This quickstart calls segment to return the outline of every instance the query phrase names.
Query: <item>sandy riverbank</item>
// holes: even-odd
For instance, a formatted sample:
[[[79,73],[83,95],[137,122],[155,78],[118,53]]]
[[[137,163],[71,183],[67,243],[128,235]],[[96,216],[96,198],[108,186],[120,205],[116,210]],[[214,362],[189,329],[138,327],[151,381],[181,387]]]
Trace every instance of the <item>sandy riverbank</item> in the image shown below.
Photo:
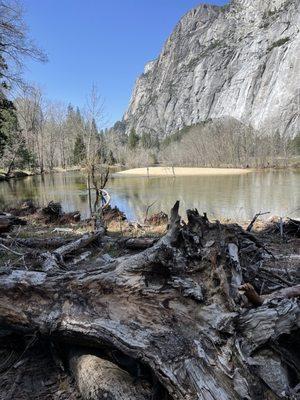
[[[253,171],[250,169],[226,168],[213,168],[181,167],[174,167],[174,172],[175,176],[183,176],[220,175],[230,175],[245,174]],[[144,168],[138,168],[121,171],[117,173],[118,175],[135,176],[173,176],[173,172],[172,167],[149,167],[149,172],[145,166]]]

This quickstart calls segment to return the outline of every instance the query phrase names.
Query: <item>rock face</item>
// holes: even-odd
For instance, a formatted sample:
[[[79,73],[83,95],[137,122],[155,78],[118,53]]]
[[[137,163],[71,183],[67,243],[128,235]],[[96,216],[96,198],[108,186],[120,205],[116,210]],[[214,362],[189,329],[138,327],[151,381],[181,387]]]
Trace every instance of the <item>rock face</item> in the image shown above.
[[[127,133],[133,126],[138,134],[149,132],[164,137],[182,128],[205,120],[228,116],[233,117],[266,133],[278,132],[292,137],[300,131],[299,113],[300,105],[300,0],[232,0],[228,6],[220,7],[208,5],[201,5],[187,13],[177,25],[165,44],[160,56],[146,65],[144,73],[137,79],[128,110],[124,116]]]

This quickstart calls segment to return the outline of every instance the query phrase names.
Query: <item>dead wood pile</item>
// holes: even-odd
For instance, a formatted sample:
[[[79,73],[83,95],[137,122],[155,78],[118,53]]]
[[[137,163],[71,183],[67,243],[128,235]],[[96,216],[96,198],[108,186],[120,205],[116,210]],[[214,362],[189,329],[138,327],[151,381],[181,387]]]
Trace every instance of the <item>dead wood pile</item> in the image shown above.
[[[91,255],[95,247],[99,251],[109,245],[117,245],[117,240],[108,236],[104,228],[45,251],[41,249],[33,254],[37,261],[32,268],[16,264],[0,269],[0,337],[5,342],[0,349],[0,398],[61,399],[65,398],[139,400],[145,399],[212,400],[259,399],[299,399],[300,381],[300,340],[299,273],[297,269],[278,268],[276,257],[256,235],[246,231],[236,224],[224,224],[209,221],[206,215],[202,216],[195,210],[187,210],[187,223],[183,223],[178,213],[179,205],[178,201],[171,211],[167,233],[158,240],[146,243],[144,250],[115,257],[104,254],[96,258]],[[90,255],[78,261],[78,257],[88,251]],[[25,253],[27,245],[19,244]]]

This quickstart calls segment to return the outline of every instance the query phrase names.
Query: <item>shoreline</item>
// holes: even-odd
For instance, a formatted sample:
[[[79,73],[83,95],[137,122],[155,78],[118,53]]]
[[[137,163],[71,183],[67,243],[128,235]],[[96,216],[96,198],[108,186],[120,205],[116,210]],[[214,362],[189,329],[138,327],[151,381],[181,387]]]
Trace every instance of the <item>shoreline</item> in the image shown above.
[[[141,177],[165,177],[196,176],[239,175],[251,173],[255,172],[289,170],[300,170],[298,166],[277,167],[261,168],[253,168],[209,167],[174,167],[174,174],[172,167],[167,166],[149,167],[150,168],[144,167],[130,169],[126,169],[121,171],[115,171],[113,170],[121,167],[119,166],[111,166],[111,175],[114,176]],[[51,170],[46,170],[42,173],[38,171],[20,170],[14,171],[10,176],[6,176],[4,172],[0,169],[0,182],[36,176],[45,174],[46,175],[54,173],[63,173],[84,171],[85,167],[75,166],[74,167],[62,168],[56,167]]]
[[[194,176],[217,175],[235,175],[246,174],[255,171],[255,169],[247,168],[248,169],[236,168],[217,168],[189,167],[148,167],[150,168],[145,167],[141,168],[137,168],[121,171],[116,173],[116,175],[129,176],[146,176],[163,176],[171,177],[182,176]]]

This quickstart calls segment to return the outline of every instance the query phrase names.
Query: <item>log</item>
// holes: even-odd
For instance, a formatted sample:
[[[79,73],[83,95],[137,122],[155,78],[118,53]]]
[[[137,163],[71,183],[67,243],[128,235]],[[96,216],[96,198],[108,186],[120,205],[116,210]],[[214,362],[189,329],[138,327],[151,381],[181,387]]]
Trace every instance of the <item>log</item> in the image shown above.
[[[24,336],[35,334],[60,346],[69,362],[81,393],[88,398],[104,392],[118,399],[127,398],[122,394],[128,389],[130,399],[147,397],[149,392],[136,397],[136,388],[141,388],[134,378],[142,378],[133,372],[133,367],[126,369],[120,359],[130,360],[137,370],[146,370],[144,386],[155,399],[191,400],[286,399],[297,393],[300,376],[300,363],[295,354],[295,346],[299,344],[300,306],[298,298],[273,298],[254,308],[245,306],[243,295],[239,294],[237,285],[247,283],[249,259],[263,260],[264,249],[235,226],[209,222],[206,215],[200,216],[197,210],[188,211],[188,224],[181,223],[178,201],[172,209],[167,233],[150,247],[140,252],[97,263],[94,259],[83,267],[64,271],[56,267],[46,271],[4,269],[0,275],[0,326],[7,331],[13,331]],[[253,249],[251,255],[240,251],[250,245]],[[157,384],[161,390],[158,396],[156,390]],[[108,385],[100,377],[113,383]],[[61,249],[58,254],[67,255]]]
[[[152,246],[153,246],[157,239],[144,237],[140,237],[142,238],[131,238],[122,240],[121,243],[124,246],[129,249],[136,250],[143,250]]]
[[[126,371],[122,369],[115,364],[109,361],[91,354],[86,354],[81,351],[73,351],[70,356],[70,367],[75,377],[81,395],[84,400],[112,399],[129,400],[151,400],[152,396],[150,385],[146,381],[140,380],[136,382],[132,376]]]
[[[105,228],[101,227],[99,230],[94,233],[90,234],[85,234],[79,239],[66,244],[62,246],[51,252],[48,251],[41,254],[40,257],[42,265],[42,269],[45,271],[49,271],[53,269],[58,269],[65,266],[65,257],[70,254],[78,251],[86,247],[99,239],[103,236],[105,232]]]
[[[10,214],[2,213],[0,213],[0,234],[9,232],[15,225],[25,225],[26,223],[27,222]]]
[[[72,242],[72,239],[68,238],[60,237],[46,238],[48,239],[42,238],[15,238],[15,237],[10,239],[6,238],[4,239],[0,239],[0,242],[8,246],[15,244],[22,247],[26,247],[30,249],[34,248],[35,249],[40,249],[45,248],[50,249],[54,249]]]

